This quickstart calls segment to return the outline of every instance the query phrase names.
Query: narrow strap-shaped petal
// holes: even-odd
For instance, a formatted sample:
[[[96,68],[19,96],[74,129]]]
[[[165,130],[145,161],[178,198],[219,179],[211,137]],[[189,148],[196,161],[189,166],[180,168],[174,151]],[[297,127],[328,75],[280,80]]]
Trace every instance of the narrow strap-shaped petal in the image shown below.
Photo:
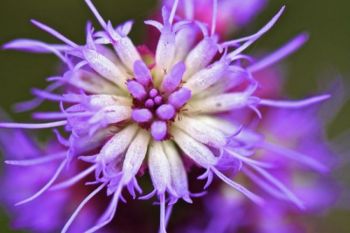
[[[118,185],[118,187],[116,191],[113,196],[112,200],[109,205],[105,212],[99,220],[97,224],[93,227],[86,231],[84,232],[87,233],[93,233],[97,231],[105,226],[110,223],[115,215],[117,208],[118,203],[120,198],[121,198],[122,185]]]
[[[15,204],[17,206],[22,205],[24,204],[32,201],[40,196],[49,189],[56,180],[63,170],[67,163],[67,159],[63,160],[52,177],[47,183],[47,184],[40,189],[40,190],[30,197],[26,199]]]
[[[257,62],[247,68],[248,71],[252,73],[259,71],[268,67],[280,61],[284,58],[295,52],[301,47],[303,46],[308,39],[308,34],[304,33],[297,36],[280,48],[272,53],[261,59]]]
[[[57,112],[37,112],[33,113],[33,119],[48,120],[56,120],[65,119],[68,117],[86,117],[94,115],[92,114],[94,113],[86,112],[69,113]]]
[[[246,49],[268,31],[271,29],[278,20],[284,11],[285,7],[282,7],[278,13],[262,28],[256,33],[249,38],[249,40],[235,50],[229,54],[228,53],[228,57],[231,59],[234,59],[235,57]]]
[[[320,172],[321,172],[325,173],[329,171],[329,168],[325,165],[315,159],[314,159],[306,154],[301,153],[288,148],[282,147],[282,146],[267,142],[262,142],[262,143],[258,145],[258,147],[262,146],[261,147],[272,152],[278,153],[278,154],[286,157],[297,162],[305,165]]]
[[[164,233],[168,232],[166,230],[166,216],[165,199],[165,195],[164,193],[159,196],[160,202],[160,222],[159,233]]]
[[[4,45],[3,48],[6,49],[18,50],[22,51],[38,53],[52,53],[58,57],[61,61],[68,65],[69,68],[73,68],[73,66],[70,60],[62,54],[62,51],[69,49],[71,49],[67,46],[63,45],[53,45],[49,44],[39,41],[27,39],[19,39],[10,42]]]
[[[253,165],[265,168],[273,168],[274,166],[273,164],[265,162],[263,162],[256,160],[250,158],[240,154],[239,153],[234,151],[230,149],[225,149],[225,151],[229,154],[245,163],[249,164],[253,164]]]
[[[211,27],[211,35],[214,35],[216,31],[217,22],[218,6],[218,0],[212,0],[213,4],[212,18]]]
[[[258,205],[262,205],[264,202],[264,200],[260,197],[250,191],[241,185],[233,181],[227,177],[215,168],[212,168],[212,171],[223,181],[227,184],[243,194]]]
[[[301,200],[293,193],[282,183],[273,176],[267,172],[263,169],[254,165],[251,164],[248,166],[252,167],[252,168],[266,179],[272,184],[278,188],[281,192],[285,194],[288,199],[289,200],[301,209],[305,209],[305,207]]]
[[[0,123],[0,128],[13,128],[30,129],[37,129],[52,128],[66,125],[67,123],[67,121],[55,121],[57,122],[43,123]]]
[[[27,101],[18,103],[14,106],[14,110],[17,112],[23,112],[31,110],[41,105],[44,101],[43,99],[39,98],[34,98],[34,99]],[[44,90],[50,92],[55,90],[62,86],[63,84],[60,82],[56,82],[51,84]]]
[[[262,99],[259,101],[259,105],[272,107],[285,108],[300,108],[309,106],[326,100],[330,98],[331,96],[328,94],[324,94],[326,95],[321,95],[313,97],[308,98],[303,100],[291,101],[284,101],[276,100]]]
[[[79,213],[86,204],[96,195],[104,188],[106,184],[102,184],[87,196],[79,205],[75,210],[69,219],[65,224],[62,230],[61,229],[61,233],[66,233],[73,222],[78,215]]]
[[[68,45],[72,46],[73,48],[80,47],[77,44],[70,40],[66,37],[61,34],[55,30],[42,23],[35,20],[31,20],[32,23],[39,28],[45,31],[62,41]]]
[[[91,1],[92,0],[85,0],[85,2],[93,13],[100,24],[104,29],[107,29],[107,24],[100,14],[99,13],[96,8]]]
[[[60,152],[62,153],[53,154],[49,155],[41,156],[37,158],[30,159],[24,160],[6,160],[5,163],[9,165],[22,166],[31,166],[38,165],[54,161],[62,159],[66,156],[66,152]]]
[[[70,187],[74,185],[90,174],[96,169],[96,165],[94,165],[84,170],[71,178],[67,180],[52,186],[50,189],[50,190],[54,191],[64,189]]]

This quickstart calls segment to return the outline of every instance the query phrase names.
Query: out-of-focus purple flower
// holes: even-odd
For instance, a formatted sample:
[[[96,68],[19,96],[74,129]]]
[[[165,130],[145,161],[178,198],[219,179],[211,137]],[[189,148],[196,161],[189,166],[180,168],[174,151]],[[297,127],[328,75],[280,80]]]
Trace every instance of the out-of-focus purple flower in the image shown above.
[[[257,204],[263,205],[264,199],[229,177],[231,175],[255,173],[257,178],[250,177],[258,186],[263,182],[272,190],[274,195],[303,209],[306,205],[279,180],[270,173],[271,164],[260,160],[257,153],[266,140],[256,130],[243,127],[250,117],[241,122],[229,116],[233,113],[237,114],[248,109],[261,118],[260,106],[293,109],[304,108],[328,99],[330,95],[322,95],[299,101],[281,101],[268,99],[255,95],[260,83],[254,78],[256,73],[272,65],[298,49],[307,39],[307,35],[301,34],[276,51],[257,61],[243,52],[270,29],[283,13],[284,7],[263,27],[256,34],[224,42],[218,40],[216,16],[220,15],[218,1],[213,1],[212,16],[209,26],[205,22],[177,17],[178,0],[170,7],[162,7],[162,21],[149,20],[144,22],[160,31],[160,36],[154,53],[143,53],[148,49],[136,47],[128,35],[132,27],[132,22],[128,21],[116,27],[109,21],[105,21],[90,0],[85,1],[102,27],[103,31],[95,31],[89,22],[86,28],[86,45],[78,45],[53,29],[33,19],[32,23],[65,43],[59,45],[24,39],[16,40],[5,45],[5,49],[16,49],[41,53],[51,52],[58,56],[67,67],[67,71],[61,75],[47,79],[53,83],[45,90],[33,89],[37,99],[20,105],[20,110],[32,109],[45,100],[59,102],[60,110],[56,112],[35,112],[33,118],[46,121],[53,120],[58,121],[39,123],[0,123],[1,128],[24,128],[35,129],[64,127],[68,138],[56,133],[60,143],[67,149],[55,174],[43,188],[32,196],[18,203],[22,205],[37,199],[49,189],[65,168],[78,159],[85,161],[90,166],[58,186],[68,188],[93,172],[96,180],[88,184],[98,186],[80,203],[61,231],[66,233],[85,205],[104,189],[112,199],[103,214],[87,232],[95,232],[111,222],[115,215],[119,201],[126,201],[122,192],[126,188],[134,199],[143,192],[136,177],[148,169],[154,190],[139,199],[148,199],[156,195],[160,205],[160,232],[164,233],[173,206],[180,198],[191,204],[191,198],[204,194],[193,194],[189,188],[184,159],[191,161],[189,166],[200,167],[204,173],[197,178],[207,181],[204,188],[208,187],[216,177]],[[294,159],[323,173],[326,167],[321,163],[301,153]],[[280,154],[289,160],[291,151],[283,149]],[[13,166],[29,162],[12,161]],[[201,38],[197,40],[197,32],[201,30]],[[43,161],[31,160],[32,165]],[[237,89],[244,82],[244,89]]]
[[[36,232],[48,233],[49,232],[57,232],[62,226],[67,215],[71,210],[78,196],[77,194],[68,189],[54,191],[50,191],[39,197],[26,205],[14,206],[14,203],[24,199],[37,190],[50,179],[59,165],[57,161],[65,155],[64,148],[56,143],[50,143],[46,148],[42,149],[34,140],[30,138],[21,130],[9,130],[0,131],[0,148],[8,164],[16,163],[16,161],[21,160],[20,166],[5,166],[0,180],[1,187],[0,197],[1,201],[9,212],[13,229],[24,229]],[[85,212],[77,219],[77,223],[72,227],[71,232],[81,232],[89,226],[88,222],[92,220],[96,214],[90,209]],[[74,165],[68,173],[63,175],[66,177],[72,174]],[[31,163],[41,161],[34,166],[30,166]],[[49,163],[44,163],[45,160],[53,160]],[[43,156],[48,153],[50,156]]]
[[[264,7],[266,4],[266,0],[247,0],[243,1],[237,0],[218,0],[218,12],[220,12],[217,17],[217,33],[222,36],[226,36],[249,23]],[[212,20],[212,15],[209,13],[212,12],[213,4],[213,0],[179,0],[179,10],[178,16],[186,18],[190,20],[196,20],[202,23],[210,25]],[[164,4],[169,7],[173,6],[174,0],[163,0]]]

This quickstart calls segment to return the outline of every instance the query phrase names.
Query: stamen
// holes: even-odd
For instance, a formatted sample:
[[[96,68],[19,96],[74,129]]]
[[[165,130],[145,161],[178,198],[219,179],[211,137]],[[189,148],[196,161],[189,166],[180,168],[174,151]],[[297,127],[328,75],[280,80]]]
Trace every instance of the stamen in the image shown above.
[[[156,121],[152,123],[151,128],[151,133],[154,139],[158,141],[160,141],[164,139],[166,137],[167,133],[167,126],[165,122],[163,121]]]
[[[159,107],[158,108],[156,111],[158,117],[163,120],[169,120],[175,117],[176,111],[175,113],[175,109],[172,105],[168,104],[164,104]]]
[[[153,114],[147,109],[134,109],[132,112],[132,119],[137,122],[140,123],[144,123],[148,122],[153,118]]]

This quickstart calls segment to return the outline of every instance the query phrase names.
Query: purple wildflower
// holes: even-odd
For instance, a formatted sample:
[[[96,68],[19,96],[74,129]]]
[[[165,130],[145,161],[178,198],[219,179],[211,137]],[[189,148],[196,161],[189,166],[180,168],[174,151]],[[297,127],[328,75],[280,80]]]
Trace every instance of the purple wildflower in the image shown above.
[[[50,142],[46,149],[41,149],[37,143],[20,130],[6,130],[0,133],[0,146],[5,157],[7,164],[16,166],[5,166],[0,182],[2,188],[0,194],[1,201],[5,204],[11,217],[13,229],[25,229],[37,232],[56,232],[60,229],[72,206],[66,203],[75,203],[76,195],[71,189],[61,189],[59,185],[53,186],[51,191],[44,194],[26,205],[17,206],[13,206],[14,203],[27,197],[27,195],[36,191],[51,177],[59,165],[57,161],[65,156],[65,151],[60,144]],[[81,232],[89,226],[87,223],[95,218],[95,213],[90,209],[81,215],[70,232]],[[70,177],[77,168],[72,165],[70,171],[64,174],[64,177]],[[49,156],[43,156],[43,154],[49,154]],[[15,140],[16,144],[12,144]]]
[[[252,18],[260,12],[266,4],[266,0],[247,0],[243,1],[237,0],[218,0],[218,12],[221,12],[217,17],[217,25],[216,32],[221,36],[228,35],[234,31],[244,26],[252,20]],[[213,7],[212,0],[179,0],[179,15],[186,18],[190,20],[194,19],[210,25],[213,17],[209,13]],[[175,0],[163,0],[164,5],[168,7],[172,6]]]
[[[254,94],[260,84],[253,78],[255,73],[277,62],[300,47],[308,37],[302,34],[272,54],[256,62],[243,52],[270,29],[282,15],[284,7],[263,27],[256,34],[221,43],[216,32],[218,9],[218,2],[214,0],[212,18],[210,27],[197,20],[182,19],[176,16],[179,1],[175,1],[171,8],[164,7],[162,11],[163,21],[147,20],[147,24],[159,30],[161,34],[153,57],[146,59],[128,36],[132,26],[132,20],[115,27],[110,22],[104,20],[90,0],[85,1],[101,25],[103,31],[95,31],[89,22],[86,28],[86,45],[78,45],[53,29],[33,19],[33,24],[61,40],[64,45],[54,45],[27,39],[16,40],[5,45],[5,49],[16,49],[37,52],[51,52],[58,56],[67,67],[65,74],[48,79],[53,83],[45,90],[33,90],[38,99],[20,106],[26,110],[35,107],[44,99],[60,103],[60,111],[54,112],[35,113],[34,118],[44,120],[58,120],[51,122],[26,124],[20,123],[0,123],[1,128],[30,128],[35,129],[63,127],[69,135],[67,139],[58,134],[59,141],[68,148],[59,168],[51,179],[41,190],[18,204],[25,204],[36,199],[51,187],[65,167],[72,161],[79,159],[91,164],[87,169],[69,179],[64,186],[69,187],[89,174],[94,172],[97,188],[82,201],[64,226],[62,232],[66,232],[85,205],[102,190],[106,189],[111,199],[110,204],[94,226],[85,232],[95,232],[111,222],[116,212],[119,201],[124,200],[123,191],[125,187],[134,198],[143,192],[137,181],[137,174],[147,166],[155,190],[139,199],[148,199],[156,195],[160,205],[160,232],[166,232],[167,220],[173,206],[180,198],[191,204],[191,198],[199,195],[190,192],[187,179],[187,172],[183,163],[184,156],[190,158],[193,164],[205,170],[204,174],[197,178],[207,180],[205,188],[209,186],[215,176],[256,203],[262,205],[264,200],[224,174],[228,170],[238,173],[250,170],[257,173],[261,180],[265,180],[285,200],[303,208],[304,204],[288,189],[268,172],[269,165],[252,158],[261,143],[263,137],[252,130],[243,130],[242,123],[232,119],[224,120],[224,114],[250,109],[261,117],[259,106],[287,108],[297,108],[306,107],[329,98],[329,95],[323,95],[300,101],[279,101],[260,98]],[[300,155],[296,159],[322,170],[322,165],[304,155]],[[200,42],[192,39],[192,35],[199,30],[203,33]],[[246,89],[239,91],[234,89],[243,82],[247,83]],[[60,92],[55,92],[60,87]]]

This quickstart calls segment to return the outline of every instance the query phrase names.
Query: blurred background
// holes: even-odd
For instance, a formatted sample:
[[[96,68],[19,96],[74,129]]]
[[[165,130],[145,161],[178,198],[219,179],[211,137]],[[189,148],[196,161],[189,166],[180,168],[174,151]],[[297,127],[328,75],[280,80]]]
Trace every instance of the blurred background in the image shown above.
[[[346,0],[323,1],[315,0],[296,0],[290,1],[270,0],[266,9],[259,15],[255,21],[238,33],[243,35],[254,32],[261,26],[283,5],[288,6],[285,14],[276,26],[264,37],[251,47],[250,51],[262,48],[267,51],[278,47],[290,38],[301,32],[309,32],[311,37],[305,47],[285,61],[286,94],[294,98],[299,98],[328,89],[328,85],[334,80],[342,79],[346,96],[348,95],[350,76],[350,2]],[[16,38],[32,38],[39,39],[49,42],[56,42],[52,37],[32,26],[28,20],[37,19],[55,28],[74,41],[84,42],[84,29],[86,21],[94,18],[82,0],[65,0],[55,1],[33,0],[0,0],[0,44]],[[11,113],[11,107],[14,103],[30,99],[30,87],[45,87],[45,78],[54,74],[57,69],[57,60],[54,56],[46,55],[36,55],[10,51],[0,51],[0,107]],[[156,0],[95,0],[96,4],[105,17],[116,23],[132,18],[136,20],[136,24],[131,36],[137,43],[141,42],[146,29],[142,22],[156,6]],[[336,175],[345,186],[350,186],[350,167],[347,162],[350,156],[345,153],[347,145],[347,131],[350,127],[350,103],[346,102],[337,116],[327,130],[331,139],[341,138],[339,151],[344,164],[341,170]],[[336,208],[325,215],[308,221],[314,221],[319,228],[318,232],[331,233],[329,232],[345,233],[350,232],[350,209],[350,193],[344,192]],[[0,215],[0,233],[12,232],[8,226],[8,218],[2,209]],[[14,119],[20,121],[28,120],[30,115],[26,113],[16,114],[9,114]]]

